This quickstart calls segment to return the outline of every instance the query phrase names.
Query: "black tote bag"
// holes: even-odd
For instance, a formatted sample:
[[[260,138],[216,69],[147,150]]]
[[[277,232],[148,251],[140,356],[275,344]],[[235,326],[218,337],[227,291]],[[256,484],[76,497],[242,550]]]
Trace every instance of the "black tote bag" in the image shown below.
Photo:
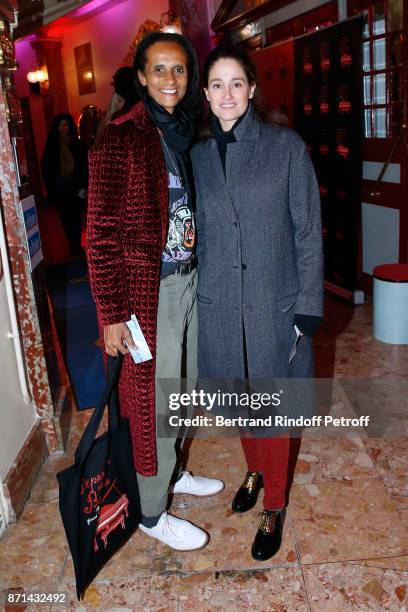
[[[116,358],[108,357],[107,384],[103,394],[82,436],[75,453],[75,463],[57,474],[59,485],[59,507],[74,565],[78,600],[82,596],[85,590],[103,566],[122,545],[127,541],[137,528],[141,518],[140,501],[136,474],[133,464],[130,434],[128,419],[119,416],[117,386],[123,356],[119,354]],[[99,437],[95,438],[107,404],[109,411],[109,429]]]

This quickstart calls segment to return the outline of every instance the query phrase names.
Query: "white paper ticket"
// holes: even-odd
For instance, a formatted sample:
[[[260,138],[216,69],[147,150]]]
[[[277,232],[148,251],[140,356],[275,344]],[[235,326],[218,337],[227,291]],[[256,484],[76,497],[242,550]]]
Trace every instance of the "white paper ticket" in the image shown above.
[[[152,355],[149,348],[145,338],[135,315],[133,313],[129,321],[125,322],[131,333],[135,347],[127,346],[130,352],[135,363],[140,363],[152,359]]]
[[[294,357],[296,353],[297,344],[298,344],[302,335],[300,331],[295,324],[294,326],[296,333],[296,339],[293,345],[289,355],[289,363],[291,363],[291,362]]]

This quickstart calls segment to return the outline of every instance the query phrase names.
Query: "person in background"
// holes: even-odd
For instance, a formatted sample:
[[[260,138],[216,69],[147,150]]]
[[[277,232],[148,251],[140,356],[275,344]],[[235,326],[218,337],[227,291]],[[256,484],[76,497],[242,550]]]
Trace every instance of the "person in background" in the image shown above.
[[[141,98],[137,88],[133,68],[129,67],[120,67],[114,75],[112,84],[116,93],[122,101],[122,106],[112,115],[111,120],[112,120],[123,114],[127,113]]]
[[[141,99],[139,92],[136,86],[136,82],[133,68],[125,66],[118,69],[115,73],[111,84],[114,88],[114,92],[109,105],[108,109],[99,123],[94,144],[98,144],[108,123],[124,114],[128,113],[131,108]]]
[[[198,68],[195,53],[187,39],[177,34],[151,33],[142,40],[136,51],[134,68],[143,100],[108,125],[99,144],[91,149],[87,246],[90,281],[107,354],[115,356],[120,352],[125,355],[119,385],[120,411],[129,421],[143,516],[140,530],[177,550],[191,550],[204,547],[209,538],[205,531],[166,512],[169,487],[177,460],[174,437],[161,437],[156,435],[156,415],[168,415],[168,404],[160,387],[160,379],[180,380],[182,373],[182,361],[186,357],[187,377],[196,378],[197,342],[195,234],[193,186],[187,157],[201,105]],[[170,488],[174,492],[203,496],[217,493],[223,489],[222,481],[193,475],[184,469]],[[126,323],[135,314],[154,359],[135,364],[126,346],[134,344]]]
[[[196,188],[198,284],[198,373],[200,378],[255,382],[264,388],[275,379],[306,379],[313,376],[312,336],[320,322],[323,312],[323,268],[320,199],[315,173],[305,144],[295,132],[272,121],[257,99],[257,78],[255,66],[245,50],[239,47],[225,45],[214,49],[206,59],[203,82],[210,112],[201,140],[191,151]],[[279,550],[292,476],[300,441],[280,432],[273,437],[253,436],[242,430],[241,440],[248,468],[248,472],[232,503],[233,512],[246,512],[255,505],[260,488],[264,487],[264,506],[259,527],[252,546],[252,555],[257,560],[267,560]]]
[[[85,211],[88,182],[88,168],[86,147],[78,137],[76,125],[71,115],[67,113],[62,113],[55,116],[46,142],[41,164],[42,175],[47,191],[48,202],[56,206],[59,213],[62,225],[69,243],[71,256],[83,255],[81,244],[81,212]]]

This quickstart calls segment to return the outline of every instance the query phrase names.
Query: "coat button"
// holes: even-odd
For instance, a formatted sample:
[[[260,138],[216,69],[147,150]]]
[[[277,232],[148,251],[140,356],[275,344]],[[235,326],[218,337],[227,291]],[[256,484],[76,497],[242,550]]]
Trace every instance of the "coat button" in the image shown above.
[[[243,270],[246,270],[247,268],[246,264],[243,263],[241,266],[242,271]]]

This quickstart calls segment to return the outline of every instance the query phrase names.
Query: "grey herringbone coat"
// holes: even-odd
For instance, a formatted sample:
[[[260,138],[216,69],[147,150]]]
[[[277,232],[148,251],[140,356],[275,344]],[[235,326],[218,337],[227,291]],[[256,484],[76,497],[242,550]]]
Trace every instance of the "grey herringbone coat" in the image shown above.
[[[300,340],[295,357],[289,365],[289,354],[296,337],[293,323],[294,313],[323,316],[323,271],[320,197],[314,171],[305,144],[295,132],[287,128],[259,122],[251,107],[234,132],[237,142],[228,144],[225,179],[215,138],[207,138],[193,147],[192,158],[197,196],[197,229],[199,342],[198,355],[200,377],[244,378],[245,346],[247,354],[248,374],[250,378],[291,377],[307,378],[313,375],[313,357],[311,340],[305,337]]]

